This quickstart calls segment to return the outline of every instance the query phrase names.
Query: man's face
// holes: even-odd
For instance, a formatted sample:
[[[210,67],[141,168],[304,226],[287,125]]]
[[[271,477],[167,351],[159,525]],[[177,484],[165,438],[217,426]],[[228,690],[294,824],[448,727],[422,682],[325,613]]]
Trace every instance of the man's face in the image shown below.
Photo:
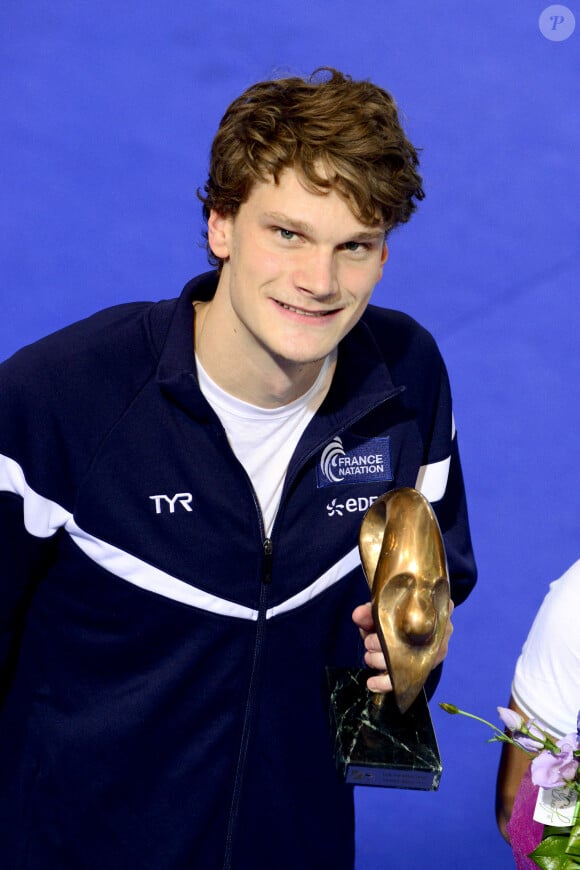
[[[294,170],[286,169],[278,182],[257,183],[235,217],[223,217],[212,211],[208,224],[208,236],[213,253],[225,260],[216,297],[221,294],[221,310],[229,335],[237,350],[259,365],[265,365],[272,359],[284,367],[314,363],[326,357],[359,320],[381,275],[387,252],[383,228],[363,225],[353,214],[345,201],[334,190],[321,196],[306,189]]]

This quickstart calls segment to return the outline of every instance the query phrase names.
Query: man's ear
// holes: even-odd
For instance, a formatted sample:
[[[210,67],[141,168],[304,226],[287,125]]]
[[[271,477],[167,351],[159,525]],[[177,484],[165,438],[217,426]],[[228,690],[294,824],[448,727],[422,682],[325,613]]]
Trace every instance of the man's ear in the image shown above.
[[[208,241],[211,249],[214,255],[221,260],[225,260],[229,257],[230,251],[230,235],[232,220],[232,216],[224,216],[219,214],[215,211],[211,209],[208,221]]]
[[[389,252],[388,247],[386,242],[384,242],[383,247],[381,254],[380,265],[377,280],[378,282],[382,278],[383,268],[388,259]]]

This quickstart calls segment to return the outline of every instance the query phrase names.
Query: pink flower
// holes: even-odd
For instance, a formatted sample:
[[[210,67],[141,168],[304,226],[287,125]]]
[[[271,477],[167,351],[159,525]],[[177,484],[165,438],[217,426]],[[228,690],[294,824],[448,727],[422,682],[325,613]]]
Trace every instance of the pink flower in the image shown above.
[[[508,730],[515,732],[515,731],[519,731],[524,723],[524,718],[519,714],[509,708],[498,706],[497,709],[499,717]]]
[[[532,719],[527,724],[522,726],[520,731],[514,732],[513,738],[522,748],[529,752],[538,752],[541,746],[543,749],[545,745],[545,735],[535,723]]]
[[[574,751],[578,749],[579,741],[577,734],[570,734],[557,741],[557,745],[560,750],[557,754],[547,751],[542,751],[532,762],[531,767],[532,783],[544,788],[562,787],[567,782],[574,780],[578,770],[579,762],[574,756]]]
[[[502,707],[497,708],[500,719],[509,731],[512,732],[512,739],[522,748],[529,752],[537,752],[541,748],[545,748],[545,736],[532,719],[526,724],[523,716],[508,708]]]

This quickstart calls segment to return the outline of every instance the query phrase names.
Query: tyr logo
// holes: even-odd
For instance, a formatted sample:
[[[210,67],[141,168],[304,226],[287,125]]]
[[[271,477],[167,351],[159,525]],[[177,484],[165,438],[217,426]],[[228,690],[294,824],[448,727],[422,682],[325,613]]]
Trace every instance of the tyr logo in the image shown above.
[[[176,505],[180,505],[182,509],[188,512],[192,511],[191,503],[193,498],[192,493],[176,493],[173,497],[163,494],[148,497],[155,502],[155,513],[160,514],[168,508],[170,514],[175,513]]]

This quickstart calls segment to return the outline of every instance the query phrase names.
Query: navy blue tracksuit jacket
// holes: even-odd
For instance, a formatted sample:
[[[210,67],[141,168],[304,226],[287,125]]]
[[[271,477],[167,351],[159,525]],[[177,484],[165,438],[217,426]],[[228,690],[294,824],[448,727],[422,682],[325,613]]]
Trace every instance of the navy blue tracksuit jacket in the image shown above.
[[[446,370],[431,336],[404,314],[371,306],[339,348],[337,368],[329,394],[304,434],[291,461],[272,535],[266,538],[253,487],[229,446],[222,425],[198,389],[192,343],[193,298],[209,299],[217,286],[214,272],[189,282],[180,298],[156,303],[132,303],[108,309],[20,351],[0,367],[0,865],[7,870],[207,870],[226,867],[238,870],[348,868],[353,864],[353,792],[336,775],[327,720],[325,666],[360,664],[361,644],[350,612],[370,597],[358,558],[357,542],[361,519],[372,500],[394,487],[418,486],[433,503],[445,537],[454,602],[461,603],[476,580]]]

